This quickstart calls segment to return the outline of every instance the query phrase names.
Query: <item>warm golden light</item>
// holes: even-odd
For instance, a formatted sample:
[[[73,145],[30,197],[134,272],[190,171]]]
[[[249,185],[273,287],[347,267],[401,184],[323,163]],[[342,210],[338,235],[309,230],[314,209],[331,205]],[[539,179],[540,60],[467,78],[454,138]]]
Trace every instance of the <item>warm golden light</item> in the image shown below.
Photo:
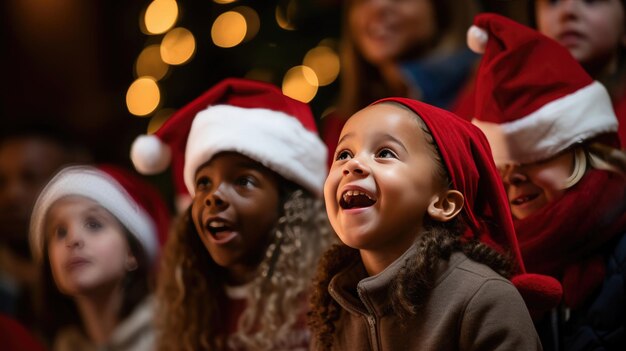
[[[259,16],[255,10],[249,7],[245,6],[240,6],[232,9],[232,10],[241,14],[244,18],[246,22],[247,29],[245,34],[244,41],[248,41],[255,37],[259,30],[260,26],[260,20]]]
[[[295,30],[295,26],[291,23],[288,16],[283,9],[279,6],[277,6],[275,12],[275,17],[276,21],[280,28],[287,30]]]
[[[282,88],[283,94],[284,94],[294,99],[307,103],[311,101],[316,95],[318,88],[318,80],[314,71],[310,67],[302,66],[297,66],[290,69],[285,75],[283,79]]]
[[[244,39],[246,35],[247,29],[246,21],[243,15],[237,12],[229,11],[220,15],[213,24],[211,31],[211,36],[215,45],[224,48],[231,48],[241,43]]]
[[[172,30],[165,35],[161,44],[160,51],[161,57],[165,63],[173,65],[179,65],[185,63],[192,57],[195,52],[196,48],[195,40],[193,35],[189,30],[179,27]]]
[[[174,109],[170,108],[165,108],[157,111],[154,115],[150,120],[148,124],[147,131],[148,134],[154,134],[162,125],[175,111]]]
[[[212,0],[216,3],[219,4],[227,4],[235,2],[237,0]]]
[[[127,107],[130,113],[137,116],[145,116],[153,112],[157,107],[160,101],[160,93],[159,88],[155,80],[150,77],[140,77],[132,83],[127,91],[126,100]]]
[[[319,86],[325,86],[336,80],[340,70],[340,63],[338,55],[330,48],[325,46],[319,46],[312,49],[304,56],[303,64],[313,69],[319,80]]]
[[[159,45],[150,45],[142,50],[136,61],[135,68],[136,77],[147,76],[153,77],[156,81],[162,79],[168,71],[169,67],[161,58]]]
[[[154,0],[148,7],[145,13],[144,19],[145,23],[145,29],[151,34],[162,34],[174,26],[178,17],[178,6],[175,0]]]

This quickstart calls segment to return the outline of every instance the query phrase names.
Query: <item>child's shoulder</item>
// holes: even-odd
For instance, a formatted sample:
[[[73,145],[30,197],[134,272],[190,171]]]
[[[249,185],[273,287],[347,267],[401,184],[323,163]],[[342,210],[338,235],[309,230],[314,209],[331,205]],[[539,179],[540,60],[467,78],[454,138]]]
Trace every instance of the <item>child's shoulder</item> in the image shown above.
[[[474,261],[461,252],[457,252],[452,254],[450,258],[447,262],[443,262],[440,271],[436,284],[436,287],[450,289],[462,294],[472,295],[483,288],[488,285],[490,289],[496,289],[504,293],[517,290],[510,281],[497,273],[487,265]]]

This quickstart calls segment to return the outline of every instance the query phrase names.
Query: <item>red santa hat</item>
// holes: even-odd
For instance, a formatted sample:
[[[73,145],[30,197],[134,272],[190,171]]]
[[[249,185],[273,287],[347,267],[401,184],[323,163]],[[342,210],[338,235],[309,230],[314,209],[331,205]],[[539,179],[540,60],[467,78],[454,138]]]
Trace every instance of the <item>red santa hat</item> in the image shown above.
[[[556,280],[548,276],[526,273],[516,236],[503,184],[493,161],[489,145],[483,133],[474,125],[449,112],[421,102],[405,98],[386,98],[376,102],[396,102],[406,106],[416,113],[426,124],[437,146],[452,184],[452,188],[462,193],[465,199],[464,206],[460,214],[461,221],[469,227],[464,236],[469,239],[477,239],[501,252],[510,254],[518,269],[511,280],[521,293],[532,313],[538,315],[556,306],[560,300],[562,293],[561,284]]]
[[[473,121],[485,134],[490,142],[496,164],[515,163],[519,164],[530,163],[546,159],[575,144],[601,134],[617,131],[618,123],[607,91],[601,84],[593,80],[563,46],[534,30],[502,16],[487,13],[476,16],[473,24],[468,31],[467,38],[469,47],[476,52],[484,54],[477,74],[475,115]]]
[[[110,165],[101,165],[96,167],[90,166],[72,166],[63,169],[53,177],[40,194],[36,202],[31,216],[30,231],[30,241],[32,253],[36,260],[40,261],[44,256],[45,251],[44,242],[45,235],[44,228],[47,212],[56,201],[64,197],[74,195],[86,197],[96,202],[116,217],[129,232],[138,240],[151,262],[155,262],[161,247],[166,239],[169,228],[170,218],[168,209],[157,190],[126,170]]]
[[[155,134],[139,136],[131,147],[131,158],[137,170],[144,174],[153,174],[163,171],[172,162],[174,181],[180,195],[194,194],[194,179],[197,169],[219,152],[233,151],[254,159],[283,177],[301,186],[317,196],[321,196],[326,174],[326,147],[318,136],[315,121],[308,105],[283,95],[279,89],[271,84],[243,79],[230,78],[222,81],[171,116]]]

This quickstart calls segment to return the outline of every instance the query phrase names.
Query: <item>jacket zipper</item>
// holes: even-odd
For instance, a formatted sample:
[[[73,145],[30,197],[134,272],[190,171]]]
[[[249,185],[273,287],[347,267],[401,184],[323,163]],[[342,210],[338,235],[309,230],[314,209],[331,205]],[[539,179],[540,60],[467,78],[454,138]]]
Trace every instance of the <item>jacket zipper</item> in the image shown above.
[[[370,308],[368,303],[369,301],[363,296],[362,289],[357,287],[357,291],[360,298],[363,301],[368,313],[366,316],[370,332],[371,344],[373,346],[373,350],[376,351],[380,350],[381,348],[379,344],[379,340],[376,329],[376,320],[375,315]]]

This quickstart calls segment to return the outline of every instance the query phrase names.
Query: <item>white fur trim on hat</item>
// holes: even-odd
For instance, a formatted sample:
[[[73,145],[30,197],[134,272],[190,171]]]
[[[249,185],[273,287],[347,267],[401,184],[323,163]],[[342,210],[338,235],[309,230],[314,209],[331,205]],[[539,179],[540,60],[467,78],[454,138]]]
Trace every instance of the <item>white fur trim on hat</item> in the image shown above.
[[[141,135],[135,139],[131,147],[131,159],[135,167],[140,173],[148,175],[160,173],[168,167],[171,159],[171,152],[169,146],[161,141],[156,135]]]
[[[514,121],[500,124],[476,120],[471,121],[481,129],[489,141],[496,165],[511,163],[524,164],[544,160],[553,156],[574,144],[604,133],[616,132],[618,124],[609,96],[603,85],[596,81],[589,85],[561,98],[554,100],[528,115]]]
[[[480,54],[484,53],[489,36],[487,32],[479,27],[474,25],[471,25],[467,32],[467,43],[469,48],[474,52]]]
[[[34,258],[39,261],[44,257],[45,249],[44,245],[45,237],[44,228],[47,212],[56,201],[67,196],[76,195],[88,198],[96,202],[108,211],[120,221],[128,231],[136,237],[146,252],[151,261],[157,257],[158,249],[156,226],[151,217],[141,208],[118,182],[108,174],[93,167],[83,166],[66,167],[54,177],[43,190],[37,200],[32,213],[30,227],[30,244]]]
[[[198,113],[193,121],[187,142],[185,155],[184,178],[189,193],[193,196],[196,170],[219,152],[230,151],[240,153],[262,164],[285,178],[302,186],[313,194],[320,197],[323,193],[323,186],[326,176],[326,147],[316,134],[308,130],[294,117],[282,112],[260,108],[243,108],[227,105],[214,105]]]

